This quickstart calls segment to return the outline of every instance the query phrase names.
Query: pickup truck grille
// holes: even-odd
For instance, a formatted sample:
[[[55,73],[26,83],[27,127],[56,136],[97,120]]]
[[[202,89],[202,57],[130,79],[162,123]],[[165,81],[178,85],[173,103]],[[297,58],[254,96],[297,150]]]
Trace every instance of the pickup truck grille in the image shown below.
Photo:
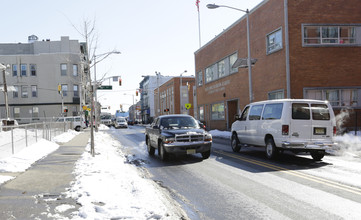
[[[204,136],[202,135],[176,135],[175,137],[175,141],[178,142],[193,142],[202,141],[204,140]]]

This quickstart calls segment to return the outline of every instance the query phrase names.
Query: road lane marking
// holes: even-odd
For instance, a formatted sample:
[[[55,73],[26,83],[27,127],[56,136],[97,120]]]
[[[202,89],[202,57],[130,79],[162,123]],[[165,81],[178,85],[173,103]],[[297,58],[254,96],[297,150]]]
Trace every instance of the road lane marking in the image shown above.
[[[248,158],[234,154],[222,151],[217,150],[213,152],[223,155],[237,159],[250,163],[264,167],[274,170],[278,171],[305,179],[325,185],[346,191],[360,195],[361,195],[361,189],[343,184],[329,180],[311,175],[307,174],[297,171],[292,170],[264,162]]]

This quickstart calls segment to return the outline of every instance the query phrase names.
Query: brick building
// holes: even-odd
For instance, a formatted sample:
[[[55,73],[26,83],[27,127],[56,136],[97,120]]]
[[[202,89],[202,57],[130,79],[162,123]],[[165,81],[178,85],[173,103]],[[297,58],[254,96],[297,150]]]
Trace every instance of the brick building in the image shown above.
[[[359,4],[359,0],[351,0],[347,1],[337,0],[330,2],[306,0],[264,0],[248,13],[249,25],[251,58],[257,60],[251,69],[251,81],[252,95],[249,94],[249,81],[247,65],[233,68],[238,64],[247,59],[247,13],[205,45],[195,52],[196,79],[197,89],[197,113],[199,119],[205,121],[208,127],[212,129],[229,129],[234,119],[234,115],[242,111],[243,107],[251,101],[285,98],[307,98],[329,100],[336,114],[345,108],[350,114],[346,126],[354,128],[361,125],[361,69],[360,65],[361,55],[361,8],[354,6]]]
[[[158,94],[158,87],[154,91],[154,105],[156,110],[155,112],[155,116],[170,114],[188,114],[194,116],[194,107],[196,103],[195,92],[194,94],[195,88],[195,78],[187,76],[185,77],[174,77],[169,80],[163,84],[159,88],[159,97]],[[186,109],[186,103],[190,108]],[[160,99],[160,102],[157,101]]]

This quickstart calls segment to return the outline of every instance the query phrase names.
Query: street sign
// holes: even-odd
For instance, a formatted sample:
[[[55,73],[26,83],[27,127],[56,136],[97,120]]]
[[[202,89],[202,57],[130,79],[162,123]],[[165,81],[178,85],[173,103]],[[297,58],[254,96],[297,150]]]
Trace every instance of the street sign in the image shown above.
[[[188,111],[191,107],[191,104],[190,103],[186,103],[185,106],[185,107]]]
[[[112,90],[112,85],[106,85],[102,86],[100,86],[99,85],[98,90]]]

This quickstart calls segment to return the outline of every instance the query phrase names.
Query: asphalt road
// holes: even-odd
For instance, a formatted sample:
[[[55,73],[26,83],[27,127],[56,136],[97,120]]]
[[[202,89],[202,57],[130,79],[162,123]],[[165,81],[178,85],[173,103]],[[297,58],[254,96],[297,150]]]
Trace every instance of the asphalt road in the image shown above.
[[[112,129],[108,131],[122,143],[123,150],[127,152],[129,161],[149,172],[151,178],[164,188],[168,189],[175,199],[180,203],[191,219],[361,219],[361,174],[360,169],[361,159],[357,158],[348,159],[332,156],[326,156],[321,162],[314,162],[309,155],[299,155],[287,154],[282,155],[275,161],[266,160],[264,152],[262,148],[250,148],[242,149],[240,153],[233,153],[227,140],[213,138],[211,158],[202,161],[201,155],[193,155],[173,158],[163,163],[157,154],[151,157],[147,154],[144,138],[144,127],[132,126],[128,129]]]

